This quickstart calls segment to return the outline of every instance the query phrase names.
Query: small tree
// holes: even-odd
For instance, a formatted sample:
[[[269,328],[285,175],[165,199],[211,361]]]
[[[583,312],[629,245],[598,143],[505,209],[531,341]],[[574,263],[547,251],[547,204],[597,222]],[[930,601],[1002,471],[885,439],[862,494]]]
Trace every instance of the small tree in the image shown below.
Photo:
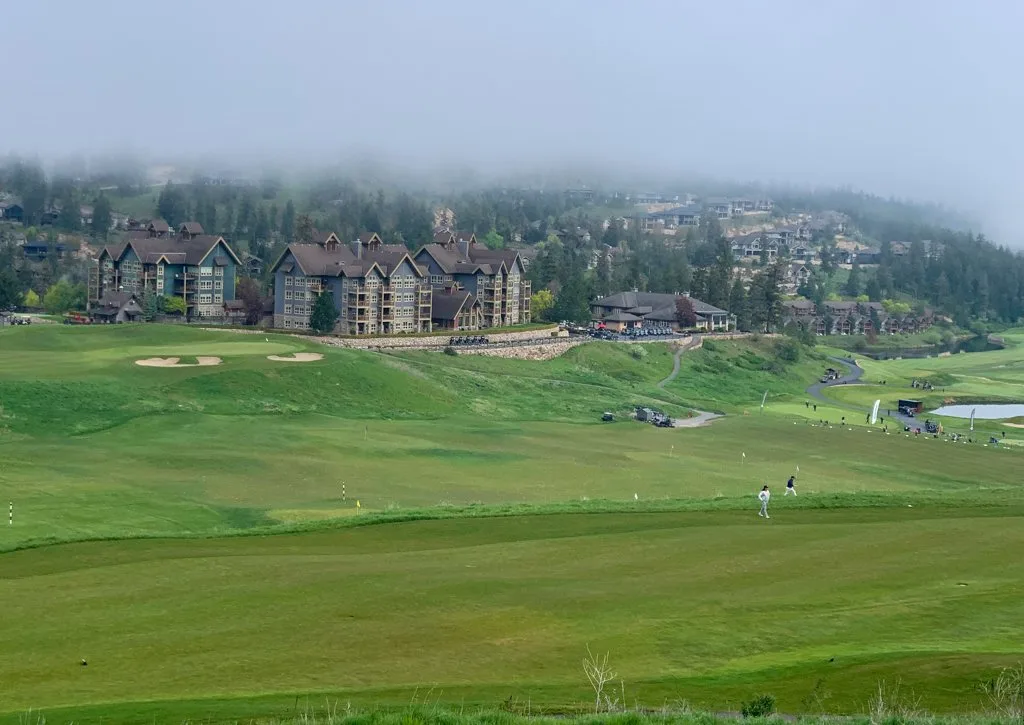
[[[588,645],[587,655],[583,660],[583,668],[590,684],[595,693],[595,713],[600,712],[603,698],[610,705],[604,692],[606,685],[617,678],[617,674],[611,667],[609,663],[609,654],[599,655],[594,655]]]
[[[74,285],[62,280],[50,286],[43,298],[43,307],[50,314],[61,314],[72,310],[84,308],[86,301],[86,290],[83,284]]]
[[[697,320],[697,314],[690,299],[685,296],[678,296],[675,301],[676,313],[676,317],[681,327],[692,327],[696,326]]]
[[[310,320],[310,329],[321,334],[326,334],[332,331],[339,315],[334,303],[333,296],[330,292],[323,292],[317,298],[311,313]]]
[[[143,319],[148,322],[153,321],[159,312],[160,304],[159,297],[153,291],[146,291],[143,296],[142,302],[143,314]]]
[[[41,301],[39,296],[33,289],[29,289],[23,297],[22,303],[25,308],[32,309],[38,309],[41,305]]]
[[[0,311],[17,306],[22,300],[22,296],[19,289],[18,279],[12,270],[3,268],[0,272]]]
[[[547,319],[547,313],[553,308],[555,300],[551,290],[543,289],[533,293],[531,300],[531,306],[532,316],[538,320]]]
[[[236,289],[236,297],[243,303],[246,313],[246,324],[250,325],[254,325],[258,323],[262,315],[263,300],[259,284],[256,280],[246,277],[242,277],[237,280]]]
[[[168,297],[166,296],[161,298],[163,311],[165,314],[176,315],[183,315],[187,313],[187,308],[184,298],[174,296]]]
[[[488,249],[502,249],[504,246],[504,238],[493,227],[489,232],[482,237],[481,240]]]

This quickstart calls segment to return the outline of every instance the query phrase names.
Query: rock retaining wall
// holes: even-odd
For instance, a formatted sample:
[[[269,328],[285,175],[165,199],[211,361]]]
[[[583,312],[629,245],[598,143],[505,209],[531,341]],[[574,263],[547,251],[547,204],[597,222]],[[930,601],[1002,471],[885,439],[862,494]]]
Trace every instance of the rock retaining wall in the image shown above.
[[[440,349],[448,346],[451,335],[438,335],[420,336],[408,335],[403,336],[364,338],[314,337],[310,339],[330,346],[354,349]],[[489,343],[510,343],[537,340],[550,340],[558,331],[557,325],[551,327],[532,330],[494,333],[484,329],[473,334],[487,337]]]
[[[555,342],[531,345],[527,344],[512,345],[501,347],[459,349],[459,354],[469,354],[491,356],[513,359],[535,360],[535,361],[552,359],[563,354],[572,348],[585,343],[587,339],[568,339]]]

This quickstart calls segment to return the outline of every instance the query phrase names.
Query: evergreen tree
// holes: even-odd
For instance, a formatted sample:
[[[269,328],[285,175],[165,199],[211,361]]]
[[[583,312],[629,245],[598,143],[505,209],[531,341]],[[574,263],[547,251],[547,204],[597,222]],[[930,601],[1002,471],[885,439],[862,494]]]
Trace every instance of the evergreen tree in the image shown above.
[[[280,232],[285,242],[289,242],[293,241],[295,232],[295,223],[296,215],[294,203],[289,199],[285,206],[281,221]]]
[[[737,278],[733,283],[730,293],[727,309],[730,313],[736,317],[736,325],[738,330],[747,331],[750,329],[750,319],[747,293],[741,280]]]
[[[101,191],[94,203],[93,215],[91,225],[91,232],[95,238],[105,240],[109,233],[112,221],[112,212],[111,205],[105,194]]]
[[[168,181],[158,198],[157,213],[163,219],[173,228],[179,226],[185,219],[187,212],[187,200],[182,190]]]
[[[607,250],[603,250],[598,259],[595,271],[595,295],[598,297],[605,297],[611,293],[611,265],[610,256]]]
[[[310,216],[304,214],[297,217],[294,238],[295,242],[304,243],[311,243],[314,238],[315,227]]]
[[[68,186],[66,190],[62,195],[60,213],[57,222],[60,227],[66,231],[75,232],[81,230],[81,209],[74,195],[72,187]]]
[[[333,296],[330,291],[325,291],[318,296],[311,312],[310,319],[310,329],[320,334],[326,334],[332,331],[339,316],[339,313],[335,306]]]
[[[860,266],[855,259],[852,266],[848,277],[843,289],[844,294],[852,298],[858,297],[861,293],[861,271]]]

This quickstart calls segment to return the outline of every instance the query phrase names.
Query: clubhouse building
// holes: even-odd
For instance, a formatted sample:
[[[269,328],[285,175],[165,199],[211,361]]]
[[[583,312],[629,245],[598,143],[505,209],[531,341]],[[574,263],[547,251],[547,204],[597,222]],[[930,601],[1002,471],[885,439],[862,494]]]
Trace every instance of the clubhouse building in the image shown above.
[[[681,327],[677,317],[676,302],[680,295],[668,293],[652,293],[633,290],[598,299],[591,303],[591,318],[593,327],[602,327],[620,332],[642,327],[671,327],[678,331]],[[697,316],[695,328],[706,331],[725,331],[735,328],[735,317],[723,310],[688,296]]]

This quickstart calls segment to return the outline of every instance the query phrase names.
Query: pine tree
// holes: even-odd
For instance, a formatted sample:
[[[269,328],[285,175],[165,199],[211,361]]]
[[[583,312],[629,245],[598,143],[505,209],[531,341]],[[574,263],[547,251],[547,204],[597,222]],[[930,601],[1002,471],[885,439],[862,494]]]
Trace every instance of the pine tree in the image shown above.
[[[336,309],[332,293],[327,290],[318,296],[316,300],[310,316],[310,329],[320,334],[326,334],[332,331],[339,316],[338,310]]]
[[[747,293],[741,280],[737,278],[733,283],[730,293],[727,309],[730,313],[736,317],[736,323],[737,329],[744,331],[749,330],[750,326],[749,306],[748,302]]]
[[[294,203],[288,199],[281,219],[280,232],[286,243],[293,241],[295,230],[295,221],[296,215]]]
[[[111,203],[101,191],[94,203],[93,215],[91,225],[91,231],[94,237],[98,239],[106,239],[110,230],[112,219]]]

